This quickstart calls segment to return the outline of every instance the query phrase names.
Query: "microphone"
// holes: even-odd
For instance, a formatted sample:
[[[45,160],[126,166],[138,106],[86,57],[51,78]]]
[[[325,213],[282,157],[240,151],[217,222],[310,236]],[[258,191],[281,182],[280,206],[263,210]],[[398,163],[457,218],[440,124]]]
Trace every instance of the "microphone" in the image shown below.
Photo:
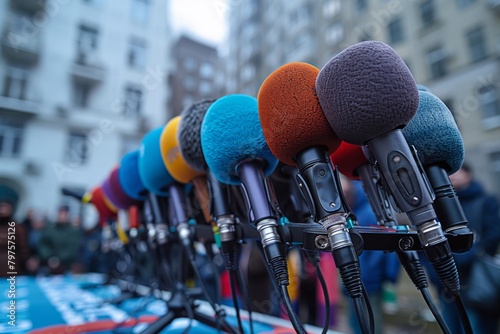
[[[393,227],[397,225],[394,211],[391,205],[391,199],[383,187],[381,177],[377,170],[372,167],[366,157],[362,147],[358,145],[351,144],[343,141],[340,147],[329,157],[335,166],[336,165],[341,173],[353,180],[361,180],[363,188],[366,194],[371,207],[377,219],[378,225],[389,227]]]
[[[203,120],[207,110],[215,100],[213,99],[207,99],[192,104],[192,105],[182,111],[180,115],[181,119],[178,126],[178,143],[183,157],[188,164],[190,166],[200,172],[207,171],[208,167],[206,163],[201,144],[201,140],[200,133]]]
[[[140,201],[146,199],[147,191],[141,179],[139,172],[138,159],[139,161],[139,151],[137,150],[128,153],[123,156],[120,162],[120,166],[118,170],[118,179],[121,186],[125,194],[131,198]]]
[[[362,298],[362,286],[358,258],[347,227],[346,214],[349,210],[344,199],[337,170],[334,170],[328,155],[337,149],[341,142],[328,123],[316,96],[315,83],[319,70],[315,67],[306,63],[294,62],[282,66],[269,75],[264,81],[258,93],[259,113],[265,137],[272,152],[282,161],[290,165],[297,165],[299,172],[297,179],[305,197],[309,204],[313,220],[321,224],[328,232],[332,254],[350,298]]]
[[[416,115],[402,131],[409,144],[414,146],[435,194],[434,208],[441,224],[450,242],[458,247],[452,247],[453,251],[464,252],[472,248],[473,234],[467,226],[468,222],[454,189],[448,176],[458,171],[463,163],[465,153],[462,137],[451,112],[440,99],[428,91],[419,90],[419,106]],[[460,244],[457,237],[468,235],[467,242]],[[457,242],[453,242],[456,238]]]
[[[105,195],[112,203],[117,209],[126,210],[133,205],[137,205],[137,201],[127,195],[124,191],[119,181],[119,177],[118,172],[119,168],[117,165],[111,172],[109,176],[105,180],[102,185],[103,190]]]
[[[207,165],[201,144],[201,128],[206,112],[215,100],[203,100],[193,104],[181,112],[181,116],[177,131],[178,143],[180,150],[182,156],[191,167],[199,171],[205,171],[207,178],[211,204],[211,213],[218,227],[221,241],[220,246],[221,252],[227,269],[231,271],[235,271],[237,262],[236,238],[235,217],[230,207],[229,186],[222,183],[215,178],[212,172]]]
[[[257,101],[254,97],[242,94],[226,95],[215,101],[208,109],[203,120],[200,134],[204,157],[207,164],[216,179],[223,183],[236,185],[241,184],[247,197],[252,215],[252,222],[256,227],[260,234],[265,256],[273,272],[275,280],[278,286],[285,286],[289,284],[285,255],[285,248],[277,229],[278,225],[275,214],[269,204],[267,184],[265,178],[276,168],[278,161],[271,153],[263,136],[258,114]]]
[[[182,156],[181,153],[177,136],[181,117],[179,116],[173,118],[168,122],[163,131],[160,138],[160,148],[163,161],[165,166],[172,177],[177,181],[184,184],[193,183],[195,195],[201,207],[204,216],[205,222],[210,223],[212,220],[209,210],[208,189],[207,189],[205,173],[204,171],[199,171],[191,167]]]
[[[435,269],[441,282],[449,291],[458,293],[460,286],[456,266],[447,240],[442,230],[433,207],[433,199],[428,184],[418,166],[413,153],[406,141],[401,130],[413,117],[417,111],[419,99],[416,83],[409,70],[403,61],[392,48],[382,42],[371,41],[359,43],[346,49],[330,60],[322,69],[317,77],[316,86],[319,101],[332,128],[342,140],[353,144],[366,145],[372,160],[372,165],[376,166],[399,209],[406,213],[411,223],[417,230],[425,253]]]
[[[150,131],[144,136],[139,150],[138,165],[138,169],[141,180],[148,192],[145,210],[149,224],[148,228],[151,232],[151,234],[155,233],[155,238],[160,245],[166,244],[169,235],[168,230],[167,222],[160,203],[160,197],[164,197],[171,195],[168,191],[169,185],[175,182],[164,166],[160,151],[159,144],[161,134],[163,130],[163,126]],[[177,227],[178,221],[176,220],[177,216],[175,214],[170,217],[172,226]],[[180,216],[184,215],[184,211],[181,209]],[[154,220],[157,226],[151,225]],[[173,210],[170,204],[168,209]],[[174,195],[176,199],[179,197]]]
[[[90,197],[89,202],[93,204],[97,210],[99,214],[99,224],[102,228],[105,226],[108,220],[116,218],[117,212],[116,208],[111,204],[109,200],[105,195],[102,186],[98,186],[89,191]]]

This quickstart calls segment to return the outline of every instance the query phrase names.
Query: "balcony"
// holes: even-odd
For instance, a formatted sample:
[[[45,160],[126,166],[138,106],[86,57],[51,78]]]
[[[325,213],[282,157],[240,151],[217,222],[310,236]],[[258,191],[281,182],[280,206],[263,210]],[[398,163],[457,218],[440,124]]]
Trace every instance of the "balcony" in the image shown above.
[[[10,16],[5,25],[1,38],[2,51],[5,57],[14,61],[29,64],[33,64],[39,61],[41,43],[38,29],[30,22],[28,17],[21,15],[15,14]]]
[[[45,7],[47,1],[45,0],[10,0],[11,7],[19,10],[23,10],[29,12],[34,13],[38,11],[42,11]]]
[[[13,115],[28,117],[32,117],[39,113],[39,103],[35,101],[29,100],[23,100],[4,96],[0,96],[0,113],[3,113]]]
[[[489,0],[489,5],[492,10],[498,15],[500,15],[500,0]]]
[[[102,82],[105,76],[105,71],[102,65],[98,60],[95,52],[85,52],[79,51],[76,58],[75,62],[72,66],[71,71],[74,80],[79,81],[87,82],[92,84],[96,84]]]

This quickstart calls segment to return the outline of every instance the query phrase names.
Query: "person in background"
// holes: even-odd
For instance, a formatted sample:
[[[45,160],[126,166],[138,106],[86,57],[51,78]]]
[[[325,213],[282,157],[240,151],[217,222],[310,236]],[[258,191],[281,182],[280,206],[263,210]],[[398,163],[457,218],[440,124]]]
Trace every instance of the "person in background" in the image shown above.
[[[362,280],[365,286],[373,311],[375,327],[375,333],[383,333],[383,319],[382,315],[383,293],[383,287],[386,282],[396,283],[399,274],[400,266],[397,256],[394,252],[388,253],[376,250],[374,251],[365,250],[359,258],[362,276]],[[360,226],[364,226],[377,225],[377,221],[366,196],[359,181],[352,181],[345,177],[341,177],[342,186],[347,202],[357,219]],[[348,301],[349,309],[349,323],[354,333],[362,333],[350,298]]]
[[[32,274],[36,274],[37,270],[39,266],[39,261],[38,248],[42,232],[46,225],[46,221],[45,218],[33,216],[33,221],[32,219],[30,231],[28,234],[28,243],[30,251],[32,256],[32,260],[33,264],[27,270]]]
[[[81,239],[81,231],[73,226],[70,222],[68,208],[63,206],[59,209],[56,223],[48,226],[42,231],[38,248],[38,252],[42,265],[46,265],[49,274],[62,274],[71,270],[77,259],[80,247]]]
[[[29,237],[32,227],[33,223],[35,219],[35,213],[33,209],[28,209],[26,212],[25,218],[23,219],[22,223],[26,231],[26,233]]]
[[[471,168],[465,162],[461,169],[450,177],[468,222],[468,227],[475,233],[475,241],[470,251],[462,254],[453,254],[461,280],[462,297],[466,291],[468,286],[475,283],[468,280],[472,264],[478,255],[484,253],[491,255],[495,254],[500,244],[500,221],[499,204],[495,197],[486,193],[484,189],[474,178]],[[429,272],[429,277],[436,286],[438,290],[443,315],[452,333],[462,333],[463,331],[461,323],[450,296],[443,288],[432,269]],[[498,315],[484,310],[479,310],[468,304],[466,298],[464,301],[474,333],[498,333]]]

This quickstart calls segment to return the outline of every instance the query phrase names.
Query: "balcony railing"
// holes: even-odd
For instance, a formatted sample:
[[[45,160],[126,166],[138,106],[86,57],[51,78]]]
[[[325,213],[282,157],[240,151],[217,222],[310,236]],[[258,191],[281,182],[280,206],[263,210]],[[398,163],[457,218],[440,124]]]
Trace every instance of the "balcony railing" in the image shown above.
[[[97,83],[104,81],[105,71],[102,65],[98,60],[96,56],[95,52],[83,52],[79,51],[72,67],[71,72],[75,80],[88,81],[86,82]]]
[[[39,32],[37,27],[33,25],[28,16],[14,14],[10,16],[5,25],[1,38],[2,51],[5,57],[13,60],[31,64],[37,62],[39,58],[41,45]]]

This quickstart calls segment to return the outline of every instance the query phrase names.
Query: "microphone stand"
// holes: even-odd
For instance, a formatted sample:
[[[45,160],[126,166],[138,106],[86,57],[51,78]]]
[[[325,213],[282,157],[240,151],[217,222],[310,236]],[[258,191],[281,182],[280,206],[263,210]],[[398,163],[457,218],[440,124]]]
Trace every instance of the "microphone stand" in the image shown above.
[[[168,273],[166,273],[172,280],[176,273],[179,276],[177,280],[171,282],[172,293],[170,297],[166,302],[168,312],[150,325],[141,334],[155,334],[159,333],[168,326],[176,319],[181,318],[188,318],[197,321],[215,329],[221,329],[230,333],[238,333],[224,319],[225,313],[217,319],[196,310],[198,306],[194,300],[202,295],[201,289],[187,289],[183,283],[184,279],[182,271],[184,267],[186,258],[184,251],[185,251],[178,233],[166,235],[164,244],[160,244],[162,237],[156,238],[156,242],[160,247],[164,256],[163,266]],[[157,225],[165,221],[161,212],[157,197],[150,193],[146,201],[151,207],[152,216]]]

